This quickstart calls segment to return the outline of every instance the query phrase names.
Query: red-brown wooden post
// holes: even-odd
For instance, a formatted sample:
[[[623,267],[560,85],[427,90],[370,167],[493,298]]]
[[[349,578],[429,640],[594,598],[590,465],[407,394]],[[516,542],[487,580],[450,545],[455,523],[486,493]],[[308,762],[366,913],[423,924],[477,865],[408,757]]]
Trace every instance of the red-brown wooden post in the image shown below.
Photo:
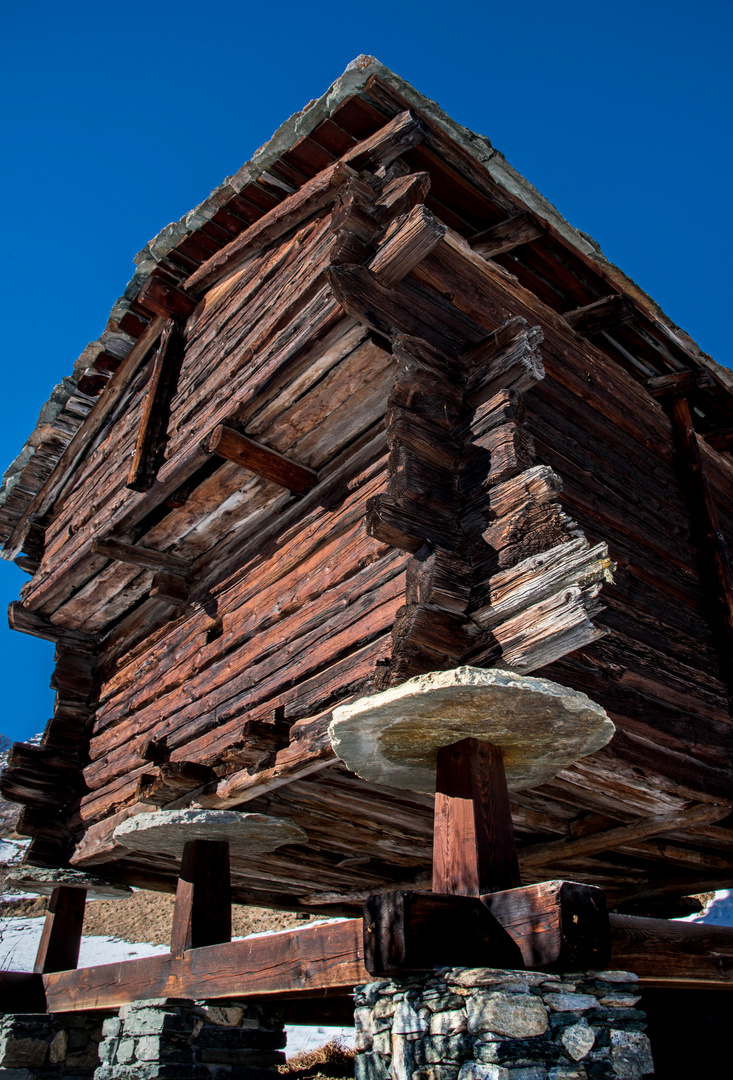
[[[54,889],[50,899],[34,966],[34,973],[45,974],[77,968],[81,940],[86,898],[86,890],[67,886],[61,886]]]
[[[492,744],[468,738],[440,749],[438,753],[434,824],[433,893],[475,896],[520,886],[520,880],[509,800],[501,749]]]
[[[185,843],[176,895],[171,938],[171,954],[180,959],[186,950],[231,941],[231,902],[229,844],[225,841],[193,840]]]

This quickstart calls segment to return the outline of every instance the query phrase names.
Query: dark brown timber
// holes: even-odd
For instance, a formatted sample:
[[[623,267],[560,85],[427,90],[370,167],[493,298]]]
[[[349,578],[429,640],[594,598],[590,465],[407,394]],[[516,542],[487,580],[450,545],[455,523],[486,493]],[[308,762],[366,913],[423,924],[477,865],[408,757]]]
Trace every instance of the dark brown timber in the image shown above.
[[[470,241],[471,246],[476,253],[487,259],[511,250],[523,244],[529,243],[542,235],[542,229],[534,218],[528,213],[520,213],[488,229],[474,235]]]
[[[149,382],[139,428],[133,461],[127,480],[127,487],[136,491],[147,491],[154,482],[157,470],[161,464],[171,399],[177,379],[183,354],[183,335],[176,319],[169,319],[165,326],[153,363],[153,368]]]
[[[473,739],[465,739],[440,750],[438,756],[435,807],[433,870],[433,893],[476,896],[518,886],[520,882],[509,800],[501,750],[494,745]]]
[[[250,439],[231,428],[219,424],[210,436],[207,445],[208,451],[235,463],[298,494],[305,494],[317,484],[317,474],[312,470],[293,462],[285,456]]]
[[[42,933],[34,966],[34,972],[42,974],[67,970],[76,968],[79,956],[87,890],[65,886],[54,888],[50,899]]]
[[[182,958],[186,950],[224,943],[231,941],[231,913],[229,847],[228,842],[200,840],[185,843],[175,901],[171,939],[171,954],[176,958]]]

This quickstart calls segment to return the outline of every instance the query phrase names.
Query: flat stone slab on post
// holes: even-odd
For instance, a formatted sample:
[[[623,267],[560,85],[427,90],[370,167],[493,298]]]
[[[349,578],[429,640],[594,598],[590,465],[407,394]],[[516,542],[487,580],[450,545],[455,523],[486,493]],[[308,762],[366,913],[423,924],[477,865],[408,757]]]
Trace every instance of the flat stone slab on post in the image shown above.
[[[253,813],[195,808],[144,813],[128,819],[116,828],[114,838],[131,850],[152,853],[164,853],[182,855],[185,844],[196,840],[221,841],[229,843],[232,854],[253,855],[272,851],[283,845],[307,843],[307,833],[288,819]]]
[[[435,791],[438,749],[469,737],[488,742],[501,748],[508,787],[511,791],[536,787],[547,782],[576,760],[600,749],[610,741],[616,729],[604,710],[584,694],[547,680],[504,671],[466,666],[417,676],[399,686],[336,708],[328,731],[335,752],[351,771],[362,778],[381,785],[430,793]]]
[[[132,894],[132,889],[122,883],[108,881],[91,874],[71,869],[59,869],[41,868],[23,865],[6,879],[5,887],[45,896],[51,896],[54,890],[61,887],[86,890],[87,899],[125,899]]]

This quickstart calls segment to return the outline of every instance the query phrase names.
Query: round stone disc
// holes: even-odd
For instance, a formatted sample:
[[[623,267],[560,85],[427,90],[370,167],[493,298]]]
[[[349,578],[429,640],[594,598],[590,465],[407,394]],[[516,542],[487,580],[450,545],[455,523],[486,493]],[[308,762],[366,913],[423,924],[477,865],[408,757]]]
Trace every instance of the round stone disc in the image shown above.
[[[50,896],[56,888],[62,886],[87,890],[87,899],[124,899],[132,894],[132,890],[123,883],[111,882],[93,875],[71,869],[60,869],[40,868],[29,866],[21,866],[6,879],[5,886],[28,893],[33,893],[44,896]]]
[[[194,840],[207,840],[226,841],[243,856],[272,851],[281,846],[307,842],[307,834],[298,826],[289,820],[255,813],[195,808],[144,813],[128,818],[115,829],[114,836],[124,846],[134,851],[181,855],[186,842]]]
[[[514,790],[536,787],[548,781],[574,761],[601,748],[612,739],[615,727],[603,709],[582,693],[543,679],[498,670],[464,667],[417,676],[396,687],[335,709],[329,731],[333,748],[351,772],[376,784],[430,793],[435,791],[437,749],[468,737],[494,743],[502,749],[508,787]]]

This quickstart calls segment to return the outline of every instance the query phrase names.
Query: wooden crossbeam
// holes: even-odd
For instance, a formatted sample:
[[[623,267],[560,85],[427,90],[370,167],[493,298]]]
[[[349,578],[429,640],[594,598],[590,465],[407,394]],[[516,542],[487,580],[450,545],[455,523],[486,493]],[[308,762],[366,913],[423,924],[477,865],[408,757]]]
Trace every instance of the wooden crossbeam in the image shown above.
[[[537,221],[528,213],[520,213],[488,229],[474,235],[469,242],[472,249],[478,254],[487,259],[493,258],[497,255],[510,251],[519,246],[530,242],[540,237],[543,231]]]
[[[716,385],[713,376],[705,370],[699,368],[661,376],[656,376],[646,380],[645,386],[647,390],[653,397],[660,398],[671,396],[684,395],[692,390],[705,389],[711,389]]]
[[[152,570],[172,572],[185,578],[190,569],[190,563],[183,559],[165,552],[161,552],[138,545],[129,544],[114,540],[93,540],[91,546],[92,553]]]
[[[184,345],[183,335],[176,319],[169,319],[164,329],[153,363],[153,369],[146,390],[146,396],[137,436],[135,451],[126,486],[131,489],[140,492],[148,490],[153,484],[162,459],[169,417],[170,404],[177,382],[183,355]]]
[[[67,886],[61,886],[54,889],[50,899],[34,966],[34,973],[41,974],[62,971],[76,968],[80,949],[86,899],[86,890]]]
[[[525,874],[534,868],[560,862],[566,859],[590,855],[617,848],[635,841],[695,826],[719,821],[728,816],[733,808],[729,805],[723,805],[704,803],[674,814],[654,816],[580,837],[531,846],[519,851],[520,866]]]
[[[730,450],[733,446],[733,428],[729,428],[705,434],[704,438],[709,445],[714,449],[723,452]]]
[[[390,287],[398,283],[435,248],[447,230],[424,205],[417,205],[404,221],[400,223],[393,233],[387,232],[383,242],[369,265],[370,271],[383,286]]]
[[[590,304],[565,312],[563,317],[576,332],[587,336],[611,329],[629,320],[634,314],[633,309],[624,296],[620,294],[612,294]]]
[[[43,975],[48,1009],[51,1013],[112,1010],[140,998],[174,996],[211,999],[241,997],[293,1000],[331,994],[348,996],[356,984],[370,981],[364,962],[362,919],[292,930],[272,937],[254,938],[186,951],[182,959],[165,955]],[[638,973],[641,985],[733,989],[733,928],[683,923],[610,914],[610,966]],[[25,985],[32,992],[31,976],[0,973],[0,1010],[14,1011],[13,994],[17,985]],[[526,933],[536,933],[532,920],[525,920]],[[513,918],[510,923],[516,936],[522,922]]]
[[[197,305],[197,301],[185,291],[161,277],[156,275],[150,275],[137,297],[137,302],[154,314],[169,318],[173,315],[186,319],[192,314]]]
[[[474,896],[517,887],[520,881],[510,806],[501,750],[492,744],[469,738],[440,749],[438,755],[434,820],[433,893]]]
[[[207,444],[208,451],[235,463],[263,477],[280,485],[297,494],[305,494],[318,484],[317,472],[292,461],[283,455],[252,440],[231,428],[219,424],[209,437]]]
[[[181,959],[187,950],[229,942],[231,938],[231,899],[229,845],[226,841],[192,840],[185,843],[175,900],[171,940],[171,956]]]

